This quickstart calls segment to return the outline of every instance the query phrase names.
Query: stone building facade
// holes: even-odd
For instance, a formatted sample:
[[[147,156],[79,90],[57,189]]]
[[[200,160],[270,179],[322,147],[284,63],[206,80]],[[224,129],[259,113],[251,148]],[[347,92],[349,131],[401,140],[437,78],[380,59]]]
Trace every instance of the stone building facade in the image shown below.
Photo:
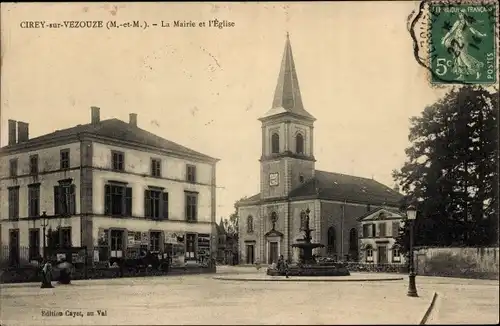
[[[335,256],[339,259],[357,259],[359,247],[358,218],[367,212],[378,207],[397,207],[401,197],[400,193],[372,179],[316,170],[314,152],[314,117],[304,109],[289,37],[287,37],[277,84],[271,109],[260,119],[262,126],[262,149],[260,175],[260,193],[238,202],[240,264],[252,264],[256,262],[267,264],[274,262],[281,255],[293,261],[297,261],[299,253],[290,246],[303,236],[302,229],[306,220],[305,211],[309,209],[310,225],[313,230],[313,241],[325,244],[326,248],[316,249],[316,254]]]
[[[16,121],[9,119],[9,144],[0,149],[0,193],[2,200],[0,204],[0,243],[10,248],[9,255],[16,254],[15,248],[30,247],[30,257],[41,253],[43,240],[41,214],[46,211],[46,229],[61,230],[61,243],[68,247],[87,247],[90,260],[96,261],[113,257],[120,258],[138,250],[165,251],[182,256],[189,260],[195,260],[201,255],[215,254],[216,164],[218,160],[157,136],[137,126],[137,114],[131,114],[129,123],[116,119],[100,120],[100,108],[91,107],[91,122],[29,139],[27,123],[18,122],[18,137],[16,137]]]
[[[400,230],[404,225],[405,219],[402,213],[398,209],[384,208],[379,208],[370,211],[359,218],[360,247],[359,256],[361,262],[377,264],[405,264],[405,258],[402,254],[400,248],[396,242]]]

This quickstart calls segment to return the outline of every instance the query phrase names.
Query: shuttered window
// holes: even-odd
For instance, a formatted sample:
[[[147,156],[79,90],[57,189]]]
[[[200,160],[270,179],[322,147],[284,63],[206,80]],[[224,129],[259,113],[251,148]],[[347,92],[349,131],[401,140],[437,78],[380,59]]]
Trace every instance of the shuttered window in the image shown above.
[[[395,238],[399,236],[399,230],[400,226],[399,222],[393,222],[392,225],[392,236]]]
[[[131,187],[127,187],[120,185],[105,185],[105,214],[113,216],[132,216],[132,201],[133,195]]]
[[[54,186],[54,209],[55,215],[70,216],[76,214],[76,185],[72,184],[64,184],[62,185]]]

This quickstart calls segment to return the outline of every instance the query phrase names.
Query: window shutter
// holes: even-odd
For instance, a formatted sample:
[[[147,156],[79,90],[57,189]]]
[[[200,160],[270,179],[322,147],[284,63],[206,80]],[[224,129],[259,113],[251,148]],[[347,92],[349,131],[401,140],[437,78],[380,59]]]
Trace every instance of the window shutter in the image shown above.
[[[60,202],[61,204],[60,195],[60,187],[58,186],[54,186],[54,213],[55,215],[59,215],[61,213],[60,210]]]
[[[72,215],[76,215],[76,185],[72,184],[70,187],[70,195],[69,202],[70,200],[69,207],[69,214]]]
[[[185,219],[189,221],[191,216],[190,211],[190,198],[191,198],[187,193],[185,196]]]
[[[192,181],[195,182],[196,182],[196,166],[193,166],[192,169]]]
[[[104,200],[105,204],[105,209],[104,214],[106,215],[110,215],[111,213],[111,186],[109,185],[105,185],[105,196]]]
[[[394,238],[398,237],[399,233],[399,222],[393,222],[392,227],[392,234]]]
[[[150,192],[149,190],[145,190],[144,197],[144,214],[146,217],[150,217],[151,215],[150,197]]]
[[[376,237],[376,224],[372,223],[374,224],[371,224],[371,229],[372,233],[371,235],[372,237]]]
[[[197,196],[193,196],[192,199],[192,219],[193,221],[197,221]]]
[[[166,251],[165,244],[166,241],[165,240],[166,238],[165,231],[161,231],[160,246],[160,251],[164,253]]]
[[[132,189],[131,187],[127,187],[125,190],[125,216],[132,216]]]
[[[169,201],[169,196],[168,192],[164,192],[163,195],[163,217],[164,219],[168,219],[169,217],[169,204],[168,199]]]

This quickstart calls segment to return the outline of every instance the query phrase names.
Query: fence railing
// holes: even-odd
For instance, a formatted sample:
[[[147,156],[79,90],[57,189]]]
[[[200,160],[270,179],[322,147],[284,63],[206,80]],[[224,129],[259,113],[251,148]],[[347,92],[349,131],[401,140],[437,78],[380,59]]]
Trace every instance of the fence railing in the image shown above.
[[[17,247],[11,247],[6,245],[0,246],[0,267],[17,267],[29,265],[32,260],[38,259],[41,255],[40,248],[23,246]]]
[[[46,255],[48,260],[54,263],[59,260],[59,255],[63,255],[67,261],[71,262],[74,268],[72,274],[72,279],[86,279],[147,276],[174,274],[207,273],[211,273],[215,272],[215,264],[212,259],[198,261],[198,263],[184,266],[174,266],[166,253],[154,252],[156,253],[149,253],[145,256],[134,258],[128,257],[124,259],[111,259],[106,261],[87,264],[88,260],[92,258],[87,255],[86,248],[73,247],[71,248],[62,248],[46,250]],[[42,250],[37,250],[27,247],[11,247],[4,245],[0,247],[0,283],[6,283],[29,282],[40,281],[40,266],[37,262],[41,262],[42,256]],[[54,270],[55,275],[59,274],[57,267]]]

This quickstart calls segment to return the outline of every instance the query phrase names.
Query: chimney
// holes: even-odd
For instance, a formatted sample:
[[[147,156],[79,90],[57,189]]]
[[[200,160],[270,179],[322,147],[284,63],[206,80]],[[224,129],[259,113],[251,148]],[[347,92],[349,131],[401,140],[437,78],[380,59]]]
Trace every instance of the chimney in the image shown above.
[[[17,141],[18,143],[25,142],[29,140],[29,124],[25,122],[18,121],[17,123],[18,131],[18,137]]]
[[[14,120],[10,120],[9,118],[8,123],[8,145],[12,145],[16,144],[16,128],[17,122]]]
[[[92,106],[91,109],[91,122],[92,124],[96,124],[100,122],[100,109],[101,108]]]
[[[130,113],[129,116],[129,124],[132,126],[137,127],[137,114],[135,113]]]

